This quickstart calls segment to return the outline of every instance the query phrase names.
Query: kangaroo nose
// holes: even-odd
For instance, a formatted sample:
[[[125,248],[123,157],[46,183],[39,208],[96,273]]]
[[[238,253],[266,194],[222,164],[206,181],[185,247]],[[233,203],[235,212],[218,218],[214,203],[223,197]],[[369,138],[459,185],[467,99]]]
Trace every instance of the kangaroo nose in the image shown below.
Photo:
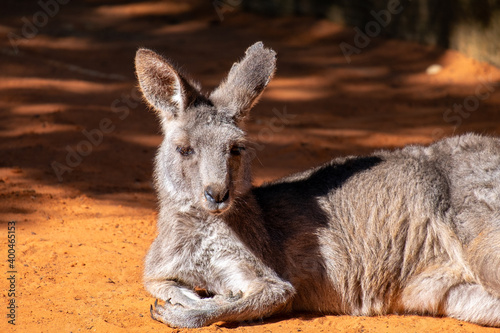
[[[204,192],[205,198],[209,201],[213,203],[218,203],[216,204],[222,203],[228,200],[229,196],[229,191],[226,189],[219,191],[215,190],[212,186],[207,186]]]

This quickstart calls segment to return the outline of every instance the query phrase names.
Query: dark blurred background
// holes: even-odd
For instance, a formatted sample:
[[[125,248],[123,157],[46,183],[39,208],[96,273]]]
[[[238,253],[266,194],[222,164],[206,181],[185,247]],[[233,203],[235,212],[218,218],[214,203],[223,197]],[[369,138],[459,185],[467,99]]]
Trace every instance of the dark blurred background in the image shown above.
[[[249,135],[259,148],[255,165],[257,179],[262,181],[326,161],[333,156],[368,153],[374,149],[398,147],[410,143],[427,143],[446,136],[472,131],[488,134],[500,134],[498,121],[500,71],[493,64],[500,65],[500,0],[412,0],[374,0],[358,1],[336,0],[212,0],[161,1],[103,0],[3,0],[0,15],[0,166],[27,169],[24,175],[50,183],[60,182],[82,189],[90,187],[96,191],[112,192],[136,187],[147,189],[154,152],[161,139],[156,117],[140,100],[134,70],[134,56],[138,47],[149,47],[171,59],[203,84],[206,93],[215,87],[248,46],[259,40],[278,52],[278,70],[260,103],[253,111],[247,125]],[[89,154],[77,154],[89,140],[85,133],[99,128],[102,119],[112,119],[113,130],[91,145]],[[269,133],[269,126],[277,113],[294,115]],[[128,167],[119,172],[111,172],[124,164]],[[100,186],[88,185],[100,181]]]
[[[500,66],[500,0],[402,0],[398,1],[378,0],[256,0],[254,1],[242,1],[243,8],[254,11],[274,15],[306,15],[325,18],[337,23],[355,26],[364,27],[371,21],[384,16],[379,13],[388,11],[388,7],[393,6],[397,12],[383,29],[383,36],[394,37],[455,49],[475,58]]]

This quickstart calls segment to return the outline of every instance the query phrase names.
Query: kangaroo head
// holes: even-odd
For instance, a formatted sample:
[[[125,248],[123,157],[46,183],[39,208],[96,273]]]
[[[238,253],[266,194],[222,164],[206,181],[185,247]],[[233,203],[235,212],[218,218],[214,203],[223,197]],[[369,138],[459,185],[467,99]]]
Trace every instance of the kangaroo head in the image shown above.
[[[184,76],[167,60],[148,49],[139,49],[136,55],[135,64],[140,87],[148,104],[155,109],[161,122],[164,138],[156,159],[155,179],[161,200],[176,200],[183,203],[202,207],[212,214],[219,214],[228,210],[236,199],[248,191],[251,186],[250,163],[251,157],[247,148],[246,136],[241,126],[245,117],[256,102],[271,79],[275,69],[276,55],[273,50],[264,48],[262,43],[258,42],[247,49],[245,56],[241,61],[233,65],[226,79],[209,95],[202,94],[199,87]]]

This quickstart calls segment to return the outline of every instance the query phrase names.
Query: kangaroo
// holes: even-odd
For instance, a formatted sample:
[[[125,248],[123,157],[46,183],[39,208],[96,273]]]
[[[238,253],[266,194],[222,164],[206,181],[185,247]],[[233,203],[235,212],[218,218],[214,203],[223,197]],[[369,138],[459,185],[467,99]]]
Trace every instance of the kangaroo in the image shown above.
[[[245,119],[274,75],[276,63],[276,53],[259,42],[247,48],[244,58],[232,66],[225,80],[210,94],[202,94],[199,87],[165,58],[148,49],[138,49],[135,61],[137,77],[145,100],[158,114],[164,137],[155,160],[154,181],[159,200],[158,233],[145,258],[144,283],[148,292],[157,299],[151,310],[152,318],[174,327],[199,327],[221,321],[246,321],[294,311],[362,316],[390,314],[415,314],[452,317],[486,326],[500,326],[500,139],[470,134],[448,138],[428,146],[413,145],[397,150],[382,150],[363,157],[350,156],[335,159],[321,166],[253,188],[250,167],[253,153],[244,131]],[[206,290],[204,296],[197,288]]]

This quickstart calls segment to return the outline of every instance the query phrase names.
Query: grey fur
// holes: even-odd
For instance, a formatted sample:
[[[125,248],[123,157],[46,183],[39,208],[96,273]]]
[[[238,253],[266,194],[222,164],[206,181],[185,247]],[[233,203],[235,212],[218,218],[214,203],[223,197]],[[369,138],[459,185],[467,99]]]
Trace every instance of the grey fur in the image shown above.
[[[242,126],[245,115],[258,99],[274,73],[276,53],[257,42],[248,49],[244,58],[233,66],[226,80],[208,98],[167,61],[150,50],[141,49],[137,52],[136,65],[139,82],[147,102],[156,110],[161,121],[165,137],[156,157],[155,181],[159,199],[158,235],[146,256],[144,278],[146,290],[166,303],[152,308],[153,318],[175,327],[197,327],[220,321],[237,321],[257,319],[277,313],[298,310],[332,314],[371,315],[394,313],[407,313],[450,316],[483,325],[500,326],[500,139],[471,134],[442,140],[428,147],[412,146],[393,151],[379,151],[369,156],[338,158],[322,166],[255,188],[251,186],[250,165],[251,155]],[[211,297],[200,297],[194,287],[206,288]]]

